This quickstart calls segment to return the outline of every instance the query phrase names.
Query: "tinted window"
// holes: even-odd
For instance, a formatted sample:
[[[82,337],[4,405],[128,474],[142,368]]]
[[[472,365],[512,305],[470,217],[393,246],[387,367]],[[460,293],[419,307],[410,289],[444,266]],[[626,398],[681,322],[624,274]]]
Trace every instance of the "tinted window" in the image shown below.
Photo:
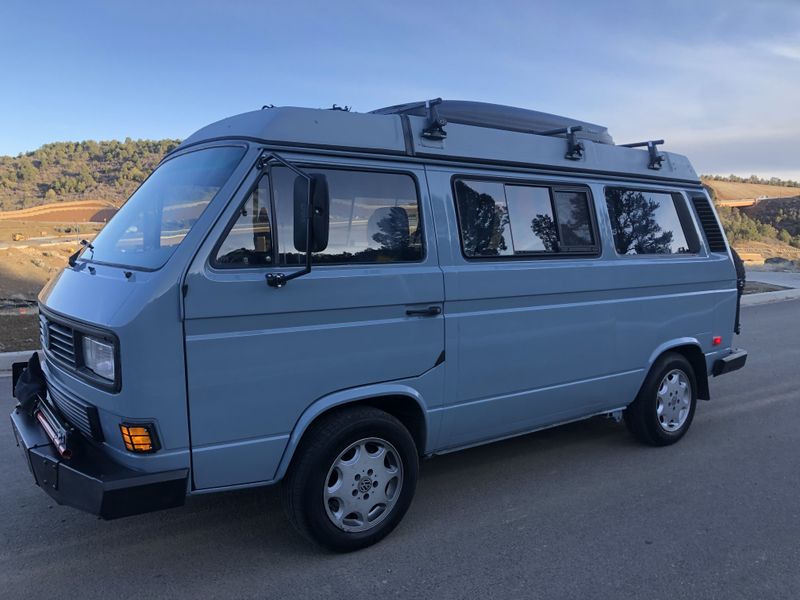
[[[94,250],[84,254],[85,259],[149,269],[159,269],[169,258],[200,217],[207,206],[228,179],[244,154],[244,148],[218,147],[187,153],[168,160],[160,165],[136,191],[102,230],[93,242]]]
[[[519,186],[505,185],[505,191],[514,253],[543,252],[554,252],[558,250],[558,236],[555,224],[549,189],[542,187]]]
[[[462,243],[465,255],[469,257],[509,255],[513,253],[509,229],[509,220],[503,184],[495,182],[459,181],[455,184]]]
[[[423,233],[415,181],[411,176],[403,174],[325,169],[314,169],[309,172],[325,174],[330,194],[330,230],[328,246],[325,250],[313,256],[316,263],[365,263],[421,260],[423,256]],[[305,254],[297,251],[293,244],[293,189],[295,174],[283,167],[273,169],[279,251],[282,264],[299,264],[305,261]]]
[[[225,267],[234,266],[243,267],[272,264],[272,237],[270,211],[269,180],[264,175],[240,208],[237,218],[217,252],[216,259],[217,266]]]
[[[596,252],[597,246],[588,193],[538,186],[504,184],[500,182],[485,182],[456,180],[455,185],[455,195],[464,254],[468,257],[483,257],[568,252]]]
[[[687,217],[683,203],[677,205],[674,197],[670,194],[620,188],[606,188],[606,199],[617,252],[623,255],[648,254],[676,254],[697,252],[697,243],[693,240],[691,244],[687,241],[685,224]],[[682,219],[680,212],[685,213]]]
[[[590,247],[594,246],[595,242],[590,213],[588,196],[585,192],[575,191],[555,191],[554,196],[557,217],[560,242],[562,249]]]

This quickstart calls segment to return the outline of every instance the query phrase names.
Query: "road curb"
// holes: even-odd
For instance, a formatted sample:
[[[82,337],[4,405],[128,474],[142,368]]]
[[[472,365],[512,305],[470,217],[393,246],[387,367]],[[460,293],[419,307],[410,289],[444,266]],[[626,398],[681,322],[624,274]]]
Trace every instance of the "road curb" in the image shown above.
[[[11,374],[12,364],[16,362],[27,362],[31,355],[31,354],[37,350],[29,350],[25,351],[0,353],[0,376]],[[44,358],[40,354],[40,359]]]
[[[800,299],[800,289],[788,289],[771,292],[765,292],[761,293],[744,295],[741,302],[742,306],[751,306],[796,299]]]

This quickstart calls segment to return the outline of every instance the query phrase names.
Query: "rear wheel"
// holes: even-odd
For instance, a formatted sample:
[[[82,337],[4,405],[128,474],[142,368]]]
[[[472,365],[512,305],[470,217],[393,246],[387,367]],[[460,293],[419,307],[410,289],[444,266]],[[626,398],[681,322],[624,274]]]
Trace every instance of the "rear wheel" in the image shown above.
[[[626,424],[633,435],[642,442],[650,445],[661,446],[675,443],[687,432],[693,419],[697,398],[697,386],[695,373],[690,363],[683,355],[675,353],[666,353],[659,358],[653,366],[634,402],[624,412]]]
[[[361,406],[341,410],[324,417],[310,427],[296,453],[283,487],[283,502],[288,518],[302,535],[314,542],[335,551],[352,551],[375,543],[390,533],[403,517],[411,502],[415,490],[418,473],[418,454],[413,439],[407,429],[393,416],[372,407]]]

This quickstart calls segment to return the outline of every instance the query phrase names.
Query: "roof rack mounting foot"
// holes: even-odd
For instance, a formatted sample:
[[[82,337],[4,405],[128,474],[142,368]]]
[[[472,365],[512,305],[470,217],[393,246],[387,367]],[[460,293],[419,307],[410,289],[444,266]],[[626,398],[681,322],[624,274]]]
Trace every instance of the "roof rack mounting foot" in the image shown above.
[[[629,148],[648,147],[649,158],[648,169],[660,170],[665,157],[658,152],[656,146],[665,144],[662,138],[661,140],[654,140],[627,144],[623,144],[620,146]]]
[[[437,140],[442,140],[446,138],[447,134],[443,127],[447,124],[447,120],[439,116],[436,106],[442,102],[442,97],[425,101],[425,106],[428,116],[428,123],[422,132],[422,136],[428,139]]]
[[[565,135],[567,140],[568,146],[565,158],[569,160],[579,160],[583,158],[585,149],[583,143],[576,140],[576,132],[582,131],[583,127],[579,125],[577,126],[570,126],[563,128],[539,132],[535,132],[536,135],[552,136],[559,135]]]

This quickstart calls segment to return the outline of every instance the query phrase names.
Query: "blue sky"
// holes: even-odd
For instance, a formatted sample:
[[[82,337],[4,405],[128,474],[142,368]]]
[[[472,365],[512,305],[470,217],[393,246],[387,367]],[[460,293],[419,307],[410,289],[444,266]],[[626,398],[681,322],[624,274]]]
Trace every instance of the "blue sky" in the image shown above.
[[[665,137],[666,149],[687,153],[701,172],[771,175],[800,178],[800,0],[706,0],[514,2],[381,1],[351,2],[343,0],[281,2],[226,0],[106,2],[5,0],[0,7],[0,50],[5,66],[0,91],[0,154],[16,154],[58,140],[184,137],[208,122],[267,104],[327,107],[335,103],[363,111],[400,102],[436,97],[497,102],[562,114],[607,125],[618,143]]]

